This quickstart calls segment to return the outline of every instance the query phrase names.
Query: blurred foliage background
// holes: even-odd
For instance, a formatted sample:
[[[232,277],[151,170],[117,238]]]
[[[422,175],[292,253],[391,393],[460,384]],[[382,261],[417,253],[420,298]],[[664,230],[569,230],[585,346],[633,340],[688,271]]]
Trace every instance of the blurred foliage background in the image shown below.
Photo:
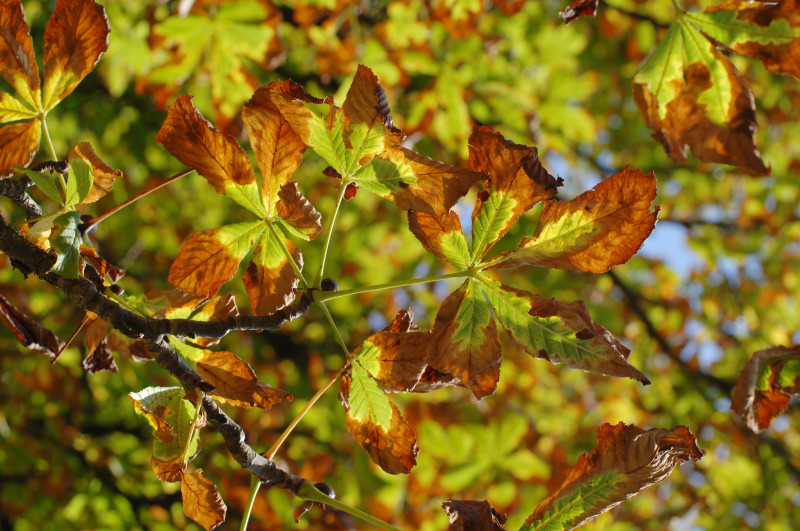
[[[96,215],[183,169],[154,140],[172,98],[188,92],[211,123],[245,140],[238,112],[257,86],[291,77],[315,96],[334,94],[340,103],[359,62],[373,69],[385,88],[396,125],[408,135],[415,151],[452,163],[464,163],[473,123],[489,124],[515,142],[538,147],[546,169],[566,180],[559,197],[571,198],[628,165],[657,173],[661,210],[656,230],[635,259],[603,276],[536,268],[503,272],[512,285],[563,301],[584,300],[593,317],[633,349],[630,361],[652,379],[651,386],[574,371],[528,357],[506,341],[501,380],[495,395],[477,402],[466,389],[393,397],[415,430],[421,450],[417,467],[407,476],[390,476],[377,469],[344,429],[344,414],[333,389],[305,418],[275,459],[294,473],[332,485],[341,499],[406,529],[439,530],[447,527],[443,499],[488,499],[514,530],[561,481],[581,453],[592,450],[599,425],[622,421],[645,428],[688,425],[707,454],[698,464],[683,464],[666,480],[585,526],[606,531],[634,529],[790,529],[800,520],[800,417],[796,403],[758,437],[729,411],[732,385],[747,359],[757,349],[800,342],[800,231],[798,199],[800,188],[800,84],[789,77],[772,75],[757,61],[731,57],[754,90],[758,112],[757,143],[773,174],[757,179],[694,160],[676,166],[651,136],[632,98],[631,78],[676,14],[671,0],[611,0],[602,2],[597,16],[565,25],[557,15],[565,0],[443,0],[155,1],[121,0],[104,3],[112,29],[110,49],[96,69],[47,119],[59,155],[79,141],[89,141],[108,164],[123,171],[125,178],[88,213]],[[0,529],[196,529],[182,512],[177,484],[161,484],[151,472],[151,431],[134,412],[128,392],[175,382],[154,364],[117,359],[121,371],[87,375],[79,365],[85,349],[77,340],[53,367],[47,358],[27,351],[3,328],[0,342]],[[129,294],[167,287],[168,267],[189,234],[236,220],[240,212],[195,174],[145,198],[102,223],[93,238],[102,255],[128,272],[122,284]],[[229,411],[244,428],[254,449],[265,451],[311,397],[341,365],[344,359],[323,316],[315,311],[275,333],[231,334],[220,345],[250,362],[261,380],[292,393],[295,402],[269,410]],[[406,215],[393,205],[362,192],[341,211],[326,272],[346,289],[446,271],[407,231]],[[398,310],[411,307],[423,330],[429,328],[448,285],[432,284],[338,299],[329,306],[350,347],[389,322]],[[64,339],[77,328],[83,314],[54,289],[22,276],[1,256],[0,291]],[[255,506],[250,529],[360,529],[362,525],[332,511],[312,510],[296,525],[291,514],[300,503],[277,489],[263,489]],[[229,508],[227,528],[236,528],[248,495],[249,478],[226,453],[214,431],[204,429],[199,464],[217,485]],[[297,175],[305,194],[326,219],[335,204],[334,188],[321,172],[325,164],[310,152]],[[38,51],[53,2],[23,2]],[[522,219],[495,251],[505,250],[533,231],[535,219]],[[321,246],[304,246],[307,270],[316,271]],[[6,219],[22,217],[5,198],[0,205]],[[240,282],[224,286],[247,308]],[[703,9],[712,2],[683,0],[685,9]],[[456,206],[469,215],[471,197]]]

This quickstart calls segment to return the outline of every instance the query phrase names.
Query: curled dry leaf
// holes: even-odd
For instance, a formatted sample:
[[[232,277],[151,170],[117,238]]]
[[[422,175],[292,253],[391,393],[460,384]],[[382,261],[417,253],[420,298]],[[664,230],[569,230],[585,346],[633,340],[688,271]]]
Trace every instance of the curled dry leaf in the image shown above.
[[[94,202],[107,194],[112,189],[115,179],[122,176],[121,170],[114,170],[105,164],[94,151],[91,145],[87,142],[81,142],[72,148],[68,155],[68,159],[80,158],[86,161],[91,167],[93,172],[94,178],[92,186],[88,194],[78,206],[78,210],[83,205]]]
[[[449,531],[498,531],[504,529],[506,518],[498,513],[487,501],[467,500],[446,500],[442,505],[448,515],[449,521]]]
[[[118,368],[115,362],[106,337],[107,332],[110,325],[106,322],[98,317],[89,317],[89,321],[84,327],[86,342],[88,353],[82,362],[82,367],[91,374],[104,370],[108,370],[112,372],[118,372]]]
[[[742,417],[749,428],[756,433],[768,428],[774,418],[786,411],[792,395],[800,395],[800,344],[789,347],[780,346],[766,349],[756,352],[743,369],[734,389],[731,409]]]
[[[599,0],[575,0],[568,6],[559,12],[559,16],[563,19],[565,24],[568,24],[579,18],[589,16],[595,16],[598,8]]]
[[[657,181],[653,172],[646,175],[639,170],[627,169],[606,179],[587,192],[570,201],[552,200],[545,202],[534,235],[523,240],[518,249],[498,255],[493,261],[493,268],[521,266],[535,266],[577,270],[596,273],[605,272],[611,267],[628,261],[638,250],[654,228],[658,207],[650,208],[656,194]]]
[[[595,449],[588,455],[581,455],[577,463],[558,490],[540,504],[528,518],[521,529],[525,531],[544,529],[573,529],[605,512],[651,485],[666,479],[676,465],[689,459],[697,461],[706,453],[698,447],[694,437],[686,427],[680,426],[670,430],[654,428],[647,430],[620,422],[616,425],[604,424],[599,428]]]
[[[322,230],[321,215],[308,200],[303,195],[300,191],[297,182],[291,181],[282,186],[278,194],[279,200],[277,204],[277,212],[289,225],[301,233],[305,239],[310,240],[314,239]]]
[[[209,480],[202,475],[202,468],[191,472],[184,472],[181,476],[181,490],[184,513],[207,530],[214,529],[225,521],[227,507],[222,499],[216,486]]]
[[[19,341],[26,347],[54,358],[64,347],[64,342],[48,329],[43,327],[26,314],[15,307],[2,295],[0,295],[0,317]]]

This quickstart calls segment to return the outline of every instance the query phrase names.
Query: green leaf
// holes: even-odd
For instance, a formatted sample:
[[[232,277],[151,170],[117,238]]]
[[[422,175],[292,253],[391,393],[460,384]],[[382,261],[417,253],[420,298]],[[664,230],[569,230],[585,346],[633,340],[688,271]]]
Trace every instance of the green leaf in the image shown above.
[[[485,201],[481,205],[480,213],[473,219],[472,232],[472,250],[470,254],[470,263],[475,263],[501,235],[506,233],[509,227],[518,217],[515,213],[514,209],[516,202],[514,197],[510,194],[492,190]]]
[[[769,26],[765,27],[753,24],[745,20],[738,20],[739,11],[720,11],[709,13],[684,13],[684,18],[689,20],[693,23],[704,33],[719,42],[731,48],[735,45],[748,42],[757,42],[761,44],[786,44],[800,37],[800,29],[793,28],[787,19],[779,18],[771,21]]]
[[[64,205],[69,206],[77,204],[85,199],[92,187],[94,180],[94,176],[92,168],[90,164],[81,158],[75,158],[70,161],[66,182],[65,199]]]
[[[369,157],[377,154],[383,151],[386,131],[381,123],[367,125],[363,123],[352,124],[347,139],[351,146],[351,150],[347,153],[348,163],[346,170],[346,175],[352,175],[360,166],[359,161],[365,157]]]
[[[414,174],[412,168],[407,165],[383,158],[376,157],[353,174],[351,180],[360,186],[382,197],[401,190],[403,184],[408,185],[416,184],[417,178]]]
[[[57,186],[57,176],[48,171],[38,172],[28,169],[20,167],[14,167],[15,171],[26,175],[45,195],[61,205],[63,205],[63,200]]]
[[[20,120],[24,120],[36,118],[38,114],[36,110],[32,109],[25,101],[16,98],[8,93],[0,92],[0,123],[6,123]]]
[[[349,414],[352,419],[362,423],[369,422],[383,428],[388,433],[391,424],[392,416],[392,408],[389,400],[376,382],[360,362],[354,361],[352,365],[349,401]]]
[[[331,121],[331,116],[324,118],[316,112],[310,109],[307,115],[309,135],[305,142],[342,176],[349,176],[348,170],[350,163],[354,158],[351,152],[349,155],[343,139],[340,109],[330,105],[330,113],[334,113],[331,128],[326,122]]]
[[[80,212],[76,211],[71,211],[63,214],[54,219],[54,224],[58,226],[51,236],[51,244],[57,255],[57,260],[50,271],[61,275],[67,278],[78,278],[79,274],[78,267],[81,238],[78,228],[80,221]]]
[[[229,181],[225,183],[224,194],[240,205],[265,220],[268,215],[261,199],[261,195],[257,181],[254,181],[247,184],[240,184]]]
[[[710,88],[701,93],[697,101],[705,106],[707,117],[715,124],[727,124],[733,96],[733,89],[730,78],[723,64],[716,59],[713,44],[692,24],[682,19],[680,23],[688,64],[701,63],[708,69],[712,84]]]
[[[582,516],[603,500],[612,496],[616,493],[616,485],[626,477],[622,474],[618,474],[613,471],[608,471],[591,479],[568,495],[555,500],[551,509],[536,520],[522,526],[521,531],[564,531],[574,529],[575,523],[581,521]]]
[[[674,23],[669,28],[663,39],[644,65],[634,77],[634,83],[649,85],[651,91],[656,97],[658,104],[658,114],[661,119],[665,118],[667,110],[666,105],[677,97],[683,84],[683,73],[685,62],[685,53],[683,37],[680,24]]]

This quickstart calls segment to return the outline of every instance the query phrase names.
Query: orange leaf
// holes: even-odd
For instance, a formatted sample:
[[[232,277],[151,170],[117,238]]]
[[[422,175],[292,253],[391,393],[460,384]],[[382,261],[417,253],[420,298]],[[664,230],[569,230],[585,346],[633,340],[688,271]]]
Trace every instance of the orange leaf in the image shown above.
[[[240,262],[264,229],[263,223],[258,221],[241,223],[225,226],[195,234],[187,240],[170,269],[168,280],[171,284],[189,293],[211,296],[236,273]]]
[[[686,427],[680,426],[670,430],[653,428],[646,430],[620,422],[615,426],[603,424],[598,431],[596,448],[588,455],[581,455],[577,463],[558,490],[539,505],[526,521],[521,530],[541,529],[540,525],[548,522],[560,529],[570,529],[577,527],[614,507],[649,486],[665,479],[678,463],[690,459],[697,461],[706,453],[698,447],[694,437]]]
[[[181,485],[184,513],[207,530],[213,529],[225,521],[227,508],[216,487],[210,480],[202,476],[202,468],[195,471],[182,474]]]
[[[434,338],[431,342],[429,363],[434,368],[456,377],[480,399],[493,393],[499,380],[502,354],[497,335],[497,329],[492,311],[483,294],[474,281],[468,280],[455,291],[444,301],[437,314],[433,330]]]
[[[321,219],[321,215],[308,200],[303,196],[298,187],[297,182],[291,181],[281,187],[279,194],[279,201],[277,205],[278,214],[288,223],[293,227],[305,235],[308,240],[314,239],[322,230]]]
[[[205,381],[216,387],[210,394],[247,403],[250,406],[254,405],[253,396],[257,389],[257,377],[249,365],[233,353],[225,351],[216,352],[205,349],[196,361],[196,368]]]
[[[756,433],[768,428],[774,418],[787,410],[792,395],[800,395],[800,358],[800,344],[790,347],[780,346],[757,351],[744,367],[734,389],[731,409],[742,417],[750,429]]]
[[[266,411],[270,409],[275,405],[282,402],[293,400],[293,396],[285,391],[270,386],[261,382],[257,382],[257,387],[253,397],[253,399],[255,406]]]
[[[35,58],[30,31],[20,1],[5,1],[0,6],[0,28],[3,28],[0,40],[0,75],[13,86],[16,91],[32,109],[38,109],[40,102],[39,90],[40,86],[39,72]]]
[[[238,316],[239,312],[236,303],[235,297],[231,294],[214,297],[210,300],[196,313],[192,315],[192,320],[207,321],[217,321],[225,319],[229,317]],[[199,346],[206,347],[215,345],[220,342],[220,338],[215,338],[197,337],[192,342]]]
[[[243,107],[242,116],[259,168],[263,177],[262,196],[267,213],[271,215],[278,198],[278,192],[288,181],[301,162],[306,145],[283,117],[271,98],[272,93],[283,94],[306,101],[321,101],[306,94],[298,84],[289,80],[281,82],[276,81],[258,89],[253,96]]]
[[[711,45],[709,52],[724,69],[731,89],[731,101],[725,123],[715,123],[707,115],[704,104],[699,102],[700,96],[713,85],[708,68],[700,63],[692,63],[685,78],[681,76],[673,82],[677,96],[666,105],[666,113],[663,118],[659,114],[657,97],[646,84],[634,83],[634,98],[642,113],[649,128],[655,131],[653,137],[662,143],[668,155],[678,163],[686,161],[686,146],[691,147],[692,153],[702,161],[735,165],[751,175],[767,175],[770,171],[761,159],[754,140],[756,128],[755,104],[751,89],[728,58]]]
[[[465,500],[446,500],[442,505],[446,512],[449,518],[449,531],[496,531],[504,529],[506,518],[498,513],[487,501]]]
[[[159,480],[167,482],[176,482],[181,481],[185,466],[182,455],[177,455],[163,460],[151,455],[151,465],[155,474]]]
[[[259,239],[254,252],[252,260],[248,265],[242,278],[244,284],[250,300],[252,310],[255,315],[266,315],[274,312],[290,304],[294,298],[294,289],[299,285],[299,279],[276,239],[280,237],[300,269],[303,265],[303,257],[298,247],[289,239],[284,237],[277,228],[273,226],[274,232],[268,231]]]
[[[83,205],[94,202],[107,194],[113,186],[115,179],[122,176],[121,170],[114,170],[105,164],[94,151],[91,145],[87,142],[83,142],[78,144],[70,150],[68,157],[71,160],[75,158],[81,158],[91,165],[93,171],[94,179],[92,187],[81,205],[78,205],[78,210]]]
[[[451,211],[441,216],[436,216],[429,214],[414,212],[410,212],[408,216],[410,230],[422,244],[425,249],[444,262],[449,262],[459,267],[466,268],[470,259],[466,241],[463,236],[462,227],[458,216],[455,212]]]
[[[45,29],[44,42],[44,80],[42,92],[43,109],[47,111],[54,107],[73,90],[77,85],[93,68],[108,48],[110,29],[104,8],[90,0],[58,0]]]
[[[255,175],[247,155],[238,144],[233,136],[215,129],[200,113],[194,106],[190,95],[180,95],[169,108],[167,117],[156,138],[171,154],[184,164],[194,168],[221,194],[226,193],[226,189],[234,185],[246,185],[255,181]]]
[[[32,120],[22,122],[0,125],[0,179],[12,175],[14,166],[27,166],[32,160],[38,150],[41,133],[40,120]]]
[[[651,210],[651,203],[655,197],[657,182],[653,172],[645,176],[640,170],[627,169],[608,178],[590,190],[569,202],[554,200],[545,202],[533,237],[524,239],[518,249],[501,254],[494,259],[494,268],[521,266],[535,266],[577,270],[595,273],[605,272],[611,267],[628,261],[638,250],[655,225],[658,206]]]

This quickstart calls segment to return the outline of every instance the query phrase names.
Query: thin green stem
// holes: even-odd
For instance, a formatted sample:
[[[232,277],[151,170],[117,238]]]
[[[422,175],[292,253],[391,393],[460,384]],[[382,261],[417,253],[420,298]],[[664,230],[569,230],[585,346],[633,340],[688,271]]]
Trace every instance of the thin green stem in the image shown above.
[[[182,459],[184,466],[187,464],[188,455],[191,444],[196,428],[197,421],[199,416],[199,412],[202,406],[201,406],[204,394],[203,391],[198,389],[199,395],[194,417],[191,424],[190,431]]]
[[[261,485],[261,481],[255,474],[251,474],[250,488],[249,495],[244,511],[244,512],[240,526],[240,531],[246,531],[249,520],[256,497]]]
[[[284,254],[287,258],[293,270],[303,284],[305,288],[309,287],[308,283],[304,277],[299,267],[295,261],[292,255],[284,244],[283,239],[277,232],[272,223],[273,222],[267,221],[267,225],[273,236],[279,244]]]
[[[319,287],[324,273],[324,269],[332,235],[334,227],[347,185],[347,183],[343,180],[341,184],[341,188],[337,200],[335,208],[327,227],[325,238],[325,242],[323,250],[319,269],[313,284],[315,287]]]
[[[41,121],[44,135],[47,143],[51,158],[54,162],[59,160],[56,154],[49,131],[46,121],[46,116],[42,116]],[[62,189],[62,194],[66,193],[66,182],[63,175],[57,171]]]
[[[400,529],[356,508],[349,506],[338,500],[329,497],[320,491],[309,481],[305,480],[298,491],[297,496],[301,498],[330,506],[343,511],[353,516],[382,529],[389,531],[401,531]]]
[[[338,341],[344,352],[345,356],[349,357],[350,352],[338,328],[335,323],[331,314],[326,305],[323,301],[315,301],[315,304],[322,310],[335,333]]]
[[[104,213],[89,221],[84,231],[84,233],[88,234],[94,226],[138,200],[170,184],[176,180],[195,172],[195,169],[189,169],[181,172],[146,190],[135,195]]]
[[[397,288],[412,285],[434,282],[453,278],[466,277],[475,273],[476,269],[463,270],[453,273],[406,280],[346,290],[342,290],[337,292],[323,292],[315,293],[315,302],[323,302],[342,297]]]

